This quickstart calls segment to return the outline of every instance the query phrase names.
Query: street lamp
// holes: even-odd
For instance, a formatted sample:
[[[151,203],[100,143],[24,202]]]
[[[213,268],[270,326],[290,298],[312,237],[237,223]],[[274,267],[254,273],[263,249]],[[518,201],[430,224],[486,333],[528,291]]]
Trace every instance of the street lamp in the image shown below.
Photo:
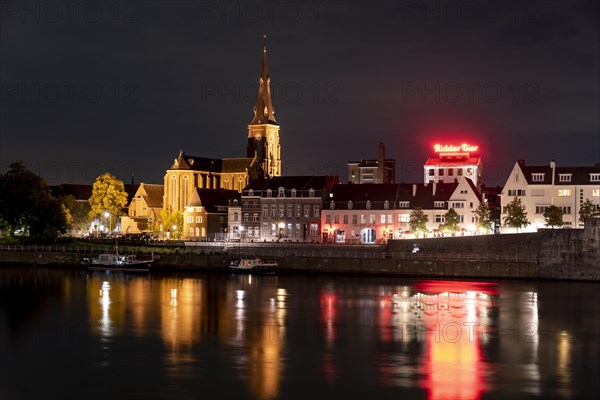
[[[112,228],[111,221],[112,220],[111,215],[109,212],[105,212],[104,215],[104,217],[109,219],[109,233],[112,232]]]
[[[177,225],[173,225],[172,227],[173,231],[173,240],[177,239],[176,238],[176,235]]]

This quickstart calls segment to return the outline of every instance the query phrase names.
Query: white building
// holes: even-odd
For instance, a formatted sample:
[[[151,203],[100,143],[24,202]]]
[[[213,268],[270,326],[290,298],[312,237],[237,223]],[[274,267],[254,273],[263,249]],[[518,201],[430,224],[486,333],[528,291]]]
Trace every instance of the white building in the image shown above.
[[[545,166],[526,166],[524,160],[519,160],[515,164],[504,186],[501,196],[502,213],[501,220],[503,221],[506,216],[506,206],[516,197],[520,198],[527,211],[527,218],[531,224],[521,231],[530,232],[546,227],[543,215],[544,209],[551,205],[562,207],[564,226],[574,228],[584,226],[579,220],[580,216],[579,212],[582,204],[588,199],[596,205],[600,205],[600,164],[588,167],[560,167],[553,161]],[[503,228],[503,232],[513,232],[513,228]]]
[[[438,144],[434,145],[434,150],[438,156],[429,158],[424,166],[424,183],[451,183],[460,177],[465,177],[470,179],[478,188],[482,183],[482,164],[481,157],[477,155],[480,146],[474,146],[466,143],[461,145],[442,145]]]

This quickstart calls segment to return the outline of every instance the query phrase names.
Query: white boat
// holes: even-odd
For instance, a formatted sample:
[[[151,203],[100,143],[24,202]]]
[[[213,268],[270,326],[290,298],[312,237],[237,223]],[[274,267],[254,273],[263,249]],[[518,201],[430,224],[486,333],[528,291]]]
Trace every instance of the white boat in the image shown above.
[[[99,270],[137,272],[148,272],[152,263],[154,262],[154,259],[140,260],[134,255],[123,255],[112,253],[106,253],[102,254],[99,254],[98,257],[90,258],[84,258],[82,264],[88,265],[88,270]]]
[[[231,260],[228,266],[230,270],[237,272],[267,273],[274,273],[278,265],[276,262],[265,262],[258,258],[240,258]]]

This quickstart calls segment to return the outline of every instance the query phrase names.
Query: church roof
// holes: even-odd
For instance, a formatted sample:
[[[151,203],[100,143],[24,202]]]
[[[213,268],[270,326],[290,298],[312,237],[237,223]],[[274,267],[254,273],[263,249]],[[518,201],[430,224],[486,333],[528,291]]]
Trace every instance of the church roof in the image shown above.
[[[192,156],[188,155],[180,150],[179,154],[169,169],[172,170],[187,170],[219,173],[224,172],[230,173],[241,172],[246,172],[246,170],[250,165],[253,159],[251,158],[234,158],[220,159]]]
[[[246,169],[249,168],[254,158],[229,158],[227,159],[222,159],[222,172],[234,173],[237,172],[246,172]]]
[[[270,124],[277,125],[274,113],[274,108],[272,104],[270,84],[270,79],[268,67],[266,42],[263,51],[263,63],[259,82],[258,93],[255,107],[254,108],[254,116],[250,124],[252,125],[259,124]],[[265,39],[266,41],[266,34]]]
[[[145,197],[148,207],[155,208],[161,208],[163,204],[164,185],[156,184],[152,184],[140,183],[146,193]]]

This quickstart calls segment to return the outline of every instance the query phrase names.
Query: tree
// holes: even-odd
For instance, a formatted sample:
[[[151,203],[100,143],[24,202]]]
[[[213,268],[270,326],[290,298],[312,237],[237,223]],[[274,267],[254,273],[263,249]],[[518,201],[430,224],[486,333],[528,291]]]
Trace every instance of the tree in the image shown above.
[[[97,177],[93,185],[93,190],[92,195],[88,201],[91,207],[88,214],[91,220],[108,212],[108,218],[112,221],[116,221],[116,217],[123,214],[123,209],[127,202],[127,193],[125,192],[123,182],[108,172]]]
[[[586,199],[584,203],[582,205],[581,204],[579,221],[584,222],[585,224],[585,219],[600,215],[600,211],[598,206],[594,204],[591,200],[587,199]]]
[[[87,230],[90,222],[89,213],[91,209],[89,202],[85,201],[77,201],[73,195],[67,195],[60,198],[62,202],[70,214],[71,218],[69,225],[72,230]]]
[[[0,175],[0,225],[9,229],[10,234],[14,236],[14,231],[19,228],[25,228],[33,238],[45,240],[53,240],[61,233],[66,232],[67,216],[59,201],[53,197],[43,178],[28,170],[22,161],[11,163],[6,174]]]
[[[546,222],[546,226],[555,227],[560,227],[564,225],[563,218],[563,213],[562,208],[554,205],[550,205],[544,209],[543,215]]]
[[[429,220],[425,214],[422,209],[417,207],[411,212],[409,222],[409,226],[411,231],[417,234],[421,232],[423,233],[427,231],[427,224]]]
[[[458,213],[451,207],[448,212],[444,215],[445,222],[440,225],[440,230],[448,231],[454,234],[458,229],[460,222],[460,217]]]
[[[476,209],[474,213],[476,217],[477,221],[476,225],[478,229],[488,231],[492,231],[492,226],[493,220],[491,214],[491,210],[490,210],[487,202],[482,201]]]
[[[180,211],[172,212],[166,208],[161,211],[161,216],[163,231],[170,232],[172,233],[172,239],[176,239],[176,236],[181,237],[181,233],[183,230],[183,213]],[[173,226],[176,226],[175,230],[173,230]]]
[[[520,198],[515,197],[506,207],[506,211],[507,215],[503,221],[506,226],[516,228],[518,233],[519,229],[531,224],[527,218],[526,208],[522,203]]]

